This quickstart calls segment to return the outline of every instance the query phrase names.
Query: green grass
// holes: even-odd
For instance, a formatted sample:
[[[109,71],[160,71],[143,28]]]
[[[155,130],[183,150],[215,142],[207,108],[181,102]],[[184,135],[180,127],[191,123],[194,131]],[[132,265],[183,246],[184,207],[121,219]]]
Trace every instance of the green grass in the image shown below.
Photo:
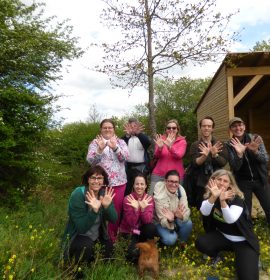
[[[65,270],[62,265],[60,243],[61,236],[63,232],[67,218],[66,210],[68,197],[71,190],[68,189],[64,191],[56,190],[52,191],[49,187],[44,189],[40,188],[33,192],[29,199],[18,209],[13,211],[6,208],[0,208],[0,275],[1,279],[33,279],[39,280],[46,279],[72,279],[72,271]],[[160,279],[182,279],[197,280],[206,279],[206,275],[215,275],[221,277],[218,279],[235,279],[234,270],[234,259],[233,254],[225,254],[225,261],[220,265],[214,269],[210,265],[194,247],[194,241],[199,234],[203,231],[199,213],[193,209],[192,214],[192,219],[194,227],[192,234],[187,247],[184,251],[179,246],[160,248]],[[98,256],[95,262],[88,267],[78,267],[75,269],[84,271],[85,279],[97,280],[108,279],[139,279],[136,267],[126,262],[124,257],[126,245],[124,241],[120,241],[116,246],[115,255],[112,261],[106,263]],[[260,273],[268,279],[270,278],[270,243],[269,238],[270,232],[263,218],[255,221],[255,230],[259,236],[261,248],[261,259],[263,271]],[[144,278],[150,280],[150,274]]]

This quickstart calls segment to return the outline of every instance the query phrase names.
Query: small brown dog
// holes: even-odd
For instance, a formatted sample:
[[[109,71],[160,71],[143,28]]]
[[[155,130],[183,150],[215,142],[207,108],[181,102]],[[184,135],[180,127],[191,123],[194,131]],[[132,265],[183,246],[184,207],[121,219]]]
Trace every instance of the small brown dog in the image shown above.
[[[154,279],[158,279],[159,273],[159,253],[158,249],[156,245],[156,240],[152,239],[154,240],[149,240],[145,242],[141,242],[136,244],[136,247],[140,249],[140,255],[138,261],[138,269],[140,277],[144,276],[145,269],[146,270],[152,271],[154,278]]]

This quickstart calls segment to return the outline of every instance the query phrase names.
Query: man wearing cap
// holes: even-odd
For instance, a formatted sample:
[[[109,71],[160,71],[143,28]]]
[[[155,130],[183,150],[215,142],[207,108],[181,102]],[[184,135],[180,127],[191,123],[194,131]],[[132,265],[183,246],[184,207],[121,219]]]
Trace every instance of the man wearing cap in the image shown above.
[[[268,175],[268,166],[269,156],[267,152],[261,136],[254,134],[247,133],[244,121],[238,117],[234,117],[229,122],[229,129],[233,136],[227,143],[227,147],[229,156],[229,162],[232,172],[233,172],[239,187],[244,194],[249,213],[251,213],[252,205],[252,193],[254,193],[258,199],[265,213],[268,224],[270,225],[270,187]]]
[[[147,150],[151,144],[149,137],[142,132],[144,128],[142,124],[135,118],[130,118],[124,126],[124,131],[127,133],[121,138],[126,142],[128,146],[129,152],[129,157],[126,163],[127,182],[125,194],[126,196],[132,192],[133,184],[133,180],[137,173],[144,173],[142,174],[147,175],[149,171],[149,156]]]

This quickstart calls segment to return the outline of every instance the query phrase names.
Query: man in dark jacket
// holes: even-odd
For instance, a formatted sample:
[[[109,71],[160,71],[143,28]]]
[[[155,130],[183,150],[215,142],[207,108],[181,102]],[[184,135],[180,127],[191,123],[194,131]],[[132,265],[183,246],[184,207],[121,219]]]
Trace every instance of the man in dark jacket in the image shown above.
[[[252,193],[254,193],[258,199],[265,213],[268,224],[270,225],[270,187],[268,173],[268,166],[269,156],[264,145],[262,137],[256,134],[246,133],[246,129],[244,121],[238,117],[234,117],[229,122],[229,128],[233,136],[227,143],[229,158],[229,162],[231,169],[234,174],[239,187],[244,194],[247,207],[250,214],[252,207]]]
[[[223,149],[223,144],[219,141],[213,137],[213,133],[215,125],[213,118],[209,116],[207,116],[200,120],[199,125],[201,133],[201,136],[199,140],[191,144],[190,151],[191,160],[192,160],[190,167],[186,175],[186,179],[187,181],[189,176],[191,186],[190,190],[186,190],[191,206],[196,206],[197,209],[200,209],[203,200],[203,195],[205,192],[205,187],[209,179],[213,172],[225,166],[227,162],[227,153],[226,149]]]

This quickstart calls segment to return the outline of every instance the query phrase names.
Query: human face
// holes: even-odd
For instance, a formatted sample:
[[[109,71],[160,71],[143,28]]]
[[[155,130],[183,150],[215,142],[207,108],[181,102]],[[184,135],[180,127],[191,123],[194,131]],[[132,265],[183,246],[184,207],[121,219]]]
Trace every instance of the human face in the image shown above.
[[[136,194],[140,197],[144,195],[145,191],[147,186],[144,178],[142,177],[136,177],[134,183],[133,188]]]
[[[134,135],[135,135],[138,129],[138,124],[136,122],[132,122],[129,124],[131,129],[131,134]]]
[[[178,176],[176,175],[170,175],[166,180],[166,186],[167,190],[171,193],[175,193],[177,190],[179,186],[180,181]]]
[[[212,120],[208,119],[203,119],[201,123],[201,124],[200,128],[202,137],[207,138],[208,138],[212,135],[213,131],[213,124]]]
[[[222,188],[226,190],[227,190],[230,185],[230,179],[228,175],[222,175],[222,176],[215,178],[216,184],[217,182],[217,186],[220,190]]]
[[[104,122],[101,128],[101,134],[104,139],[108,140],[112,137],[113,137],[115,133],[113,125],[109,122],[105,122],[105,124]]]
[[[230,130],[234,137],[239,138],[237,139],[241,139],[243,136],[245,132],[245,124],[241,122],[235,122],[231,125]]]
[[[104,179],[103,175],[95,173],[89,177],[88,180],[89,190],[93,190],[94,193],[98,193],[101,188],[104,184]]]
[[[175,136],[176,136],[176,135],[178,132],[177,124],[173,122],[171,122],[167,124],[166,129],[166,133],[167,135],[171,134]]]

